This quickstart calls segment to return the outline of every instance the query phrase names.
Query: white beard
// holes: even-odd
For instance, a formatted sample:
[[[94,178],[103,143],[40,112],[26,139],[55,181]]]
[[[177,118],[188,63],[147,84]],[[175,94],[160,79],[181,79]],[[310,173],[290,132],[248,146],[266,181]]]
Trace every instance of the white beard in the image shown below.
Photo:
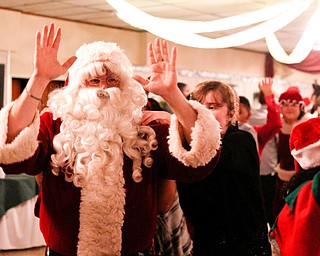
[[[141,106],[134,104],[128,96],[128,92],[115,88],[104,90],[93,88],[81,88],[73,98],[68,95],[62,90],[54,92],[50,97],[49,106],[55,118],[61,118],[62,122],[59,134],[54,137],[53,144],[56,154],[52,155],[53,174],[59,175],[60,171],[64,172],[66,181],[73,181],[76,186],[81,187],[80,224],[78,251],[78,255],[120,255],[122,238],[121,230],[123,223],[125,196],[123,170],[123,157],[125,152],[133,161],[133,179],[138,182],[142,179],[141,167],[142,161],[152,163],[150,156],[150,151],[156,148],[155,132],[150,128],[145,127],[141,130],[138,125],[141,115]],[[144,102],[140,98],[139,102]]]

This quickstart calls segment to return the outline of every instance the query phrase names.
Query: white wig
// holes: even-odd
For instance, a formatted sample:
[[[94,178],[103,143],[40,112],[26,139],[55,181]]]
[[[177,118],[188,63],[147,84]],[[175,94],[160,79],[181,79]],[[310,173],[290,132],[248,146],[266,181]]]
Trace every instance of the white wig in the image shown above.
[[[144,90],[140,84],[132,78],[131,67],[130,61],[118,46],[114,43],[99,42],[95,42],[90,44],[86,44],[80,47],[76,53],[77,59],[73,65],[69,70],[69,82],[67,86],[60,90],[55,91],[51,93],[48,101],[48,105],[53,114],[54,119],[61,118],[62,122],[61,129],[61,133],[54,138],[54,145],[56,152],[52,157],[53,172],[58,175],[59,171],[64,169],[66,176],[66,180],[73,180],[77,186],[83,186],[78,182],[83,180],[84,176],[78,177],[76,176],[81,173],[85,174],[88,171],[78,171],[83,169],[82,162],[88,162],[83,160],[82,156],[88,154],[88,149],[84,150],[83,154],[77,151],[81,148],[75,144],[70,144],[70,136],[75,136],[75,132],[72,130],[75,123],[87,128],[92,127],[90,131],[96,131],[97,125],[92,126],[92,122],[98,123],[105,122],[113,122],[112,127],[119,126],[112,132],[119,132],[119,138],[118,143],[124,152],[133,160],[133,179],[138,182],[142,179],[141,172],[141,163],[151,167],[152,160],[149,155],[150,150],[154,150],[156,142],[154,131],[149,127],[142,127],[138,125],[142,114],[142,107],[146,105],[147,101],[147,97]],[[119,88],[110,88],[105,90],[90,88],[85,88],[85,82],[88,78],[93,77],[101,76],[109,70],[120,78],[120,83]],[[80,132],[76,136],[84,136]],[[71,141],[75,142],[76,138],[74,137]],[[144,141],[149,141],[146,146]],[[143,136],[139,133],[148,134]],[[106,108],[105,103],[109,104]],[[100,100],[106,97],[106,100]]]

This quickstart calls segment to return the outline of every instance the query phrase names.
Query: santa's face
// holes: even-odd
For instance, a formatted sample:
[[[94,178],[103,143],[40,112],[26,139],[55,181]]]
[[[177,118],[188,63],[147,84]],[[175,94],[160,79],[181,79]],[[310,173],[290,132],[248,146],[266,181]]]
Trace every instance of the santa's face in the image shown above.
[[[109,171],[117,167],[120,163],[115,159],[123,159],[123,153],[133,159],[133,179],[137,181],[141,180],[141,164],[150,165],[144,160],[149,158],[149,152],[153,149],[155,149],[156,141],[153,142],[155,136],[148,136],[154,132],[151,128],[145,131],[138,127],[142,112],[142,108],[146,103],[146,96],[141,85],[131,78],[126,80],[121,79],[122,87],[118,79],[108,73],[94,76],[90,75],[86,77],[96,77],[97,81],[93,81],[92,78],[82,80],[92,84],[97,83],[96,87],[91,85],[87,87],[79,86],[73,90],[67,92],[68,87],[53,91],[48,100],[48,105],[52,112],[54,117],[62,119],[60,133],[55,136],[53,142],[56,153],[51,157],[54,174],[59,174],[60,171],[64,171],[66,176],[66,180],[74,182],[76,186],[82,186],[88,175],[97,171],[109,179]],[[141,155],[140,147],[148,149],[146,154]],[[148,134],[147,137],[139,135],[142,133]],[[103,86],[111,86],[109,89]]]
[[[117,75],[112,73],[110,70],[106,70],[106,72],[104,75],[93,77],[90,78],[85,81],[85,86],[88,87],[100,88],[105,89],[115,87],[119,87],[120,83],[120,79]]]

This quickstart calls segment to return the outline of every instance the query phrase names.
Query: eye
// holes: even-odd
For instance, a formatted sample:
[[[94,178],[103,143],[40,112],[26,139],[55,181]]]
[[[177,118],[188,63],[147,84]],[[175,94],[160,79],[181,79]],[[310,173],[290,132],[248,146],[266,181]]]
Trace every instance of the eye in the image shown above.
[[[119,82],[119,79],[116,77],[108,77],[107,80],[108,83],[111,84],[115,84]]]
[[[89,84],[95,86],[100,85],[101,81],[101,80],[97,78],[93,78],[93,79],[88,80]]]
[[[212,104],[212,109],[218,109],[224,106],[222,105],[224,104],[219,103],[216,103]]]

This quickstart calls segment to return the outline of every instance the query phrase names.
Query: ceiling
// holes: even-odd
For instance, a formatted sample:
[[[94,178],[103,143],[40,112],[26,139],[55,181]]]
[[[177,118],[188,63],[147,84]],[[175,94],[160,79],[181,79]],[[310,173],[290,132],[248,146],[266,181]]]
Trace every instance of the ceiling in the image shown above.
[[[158,17],[191,20],[208,21],[218,19],[256,10],[274,5],[278,3],[289,2],[281,0],[126,0],[131,4],[147,13]],[[141,31],[125,23],[118,18],[113,8],[107,4],[105,0],[0,0],[0,8],[19,11],[23,13],[74,21],[102,26]],[[276,33],[276,35],[284,49],[289,53],[293,50],[315,8],[315,3],[311,7],[298,18],[287,26]],[[261,52],[267,52],[268,50],[264,39],[237,47],[243,49]],[[204,34],[208,37],[215,38],[237,32],[237,29],[227,31]]]

